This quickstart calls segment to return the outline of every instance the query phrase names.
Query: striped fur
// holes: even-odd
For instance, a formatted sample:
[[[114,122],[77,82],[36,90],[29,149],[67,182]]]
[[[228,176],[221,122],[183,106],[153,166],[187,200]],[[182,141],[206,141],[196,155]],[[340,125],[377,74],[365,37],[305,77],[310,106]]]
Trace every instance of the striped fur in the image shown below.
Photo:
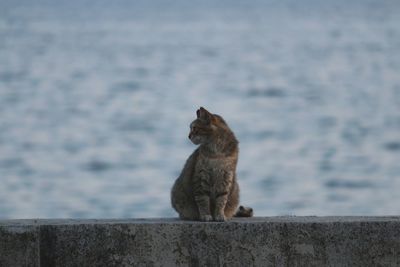
[[[212,221],[224,221],[234,216],[236,212],[239,202],[239,187],[236,178],[236,169],[238,158],[238,141],[222,117],[210,113],[205,109],[201,107],[197,112],[197,119],[191,123],[189,137],[192,142],[199,146],[188,159],[180,175],[173,186],[171,193],[171,200],[173,208],[178,212],[181,219],[189,220]]]

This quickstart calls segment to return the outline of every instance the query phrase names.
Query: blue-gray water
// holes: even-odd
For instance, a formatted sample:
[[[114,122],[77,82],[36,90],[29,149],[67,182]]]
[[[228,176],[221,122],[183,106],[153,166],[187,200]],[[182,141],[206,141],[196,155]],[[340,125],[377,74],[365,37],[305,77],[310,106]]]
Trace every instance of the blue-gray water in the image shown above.
[[[198,107],[203,106],[225,118],[238,137],[241,151],[238,170],[242,204],[254,207],[256,215],[387,215],[400,213],[400,1],[223,1],[216,4],[211,1],[113,1],[22,1],[0,0],[0,218],[59,217],[150,217],[175,216],[169,202],[169,192],[186,159],[195,147],[187,140],[188,129]]]

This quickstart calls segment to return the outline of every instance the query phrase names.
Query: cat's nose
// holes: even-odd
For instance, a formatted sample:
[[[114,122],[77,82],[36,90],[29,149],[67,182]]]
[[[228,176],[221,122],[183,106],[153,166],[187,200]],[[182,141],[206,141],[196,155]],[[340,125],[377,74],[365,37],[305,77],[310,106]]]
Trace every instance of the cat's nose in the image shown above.
[[[189,133],[188,138],[191,139],[191,134],[190,135]]]

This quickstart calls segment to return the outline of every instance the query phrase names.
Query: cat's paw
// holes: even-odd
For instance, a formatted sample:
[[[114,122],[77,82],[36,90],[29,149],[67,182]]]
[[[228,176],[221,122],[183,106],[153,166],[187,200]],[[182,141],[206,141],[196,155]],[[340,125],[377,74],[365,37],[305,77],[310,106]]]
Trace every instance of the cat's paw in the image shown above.
[[[222,222],[226,221],[226,217],[222,214],[219,214],[215,216],[214,220],[218,222]]]
[[[200,215],[200,221],[208,222],[213,220],[211,219],[213,219],[211,215]]]

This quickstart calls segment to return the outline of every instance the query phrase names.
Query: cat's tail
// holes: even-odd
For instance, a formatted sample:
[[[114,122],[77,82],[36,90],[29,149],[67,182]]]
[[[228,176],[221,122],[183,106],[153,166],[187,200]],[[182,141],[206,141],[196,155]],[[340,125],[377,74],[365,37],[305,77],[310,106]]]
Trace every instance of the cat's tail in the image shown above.
[[[253,209],[250,207],[248,207],[240,206],[235,215],[233,216],[236,217],[253,217]]]

